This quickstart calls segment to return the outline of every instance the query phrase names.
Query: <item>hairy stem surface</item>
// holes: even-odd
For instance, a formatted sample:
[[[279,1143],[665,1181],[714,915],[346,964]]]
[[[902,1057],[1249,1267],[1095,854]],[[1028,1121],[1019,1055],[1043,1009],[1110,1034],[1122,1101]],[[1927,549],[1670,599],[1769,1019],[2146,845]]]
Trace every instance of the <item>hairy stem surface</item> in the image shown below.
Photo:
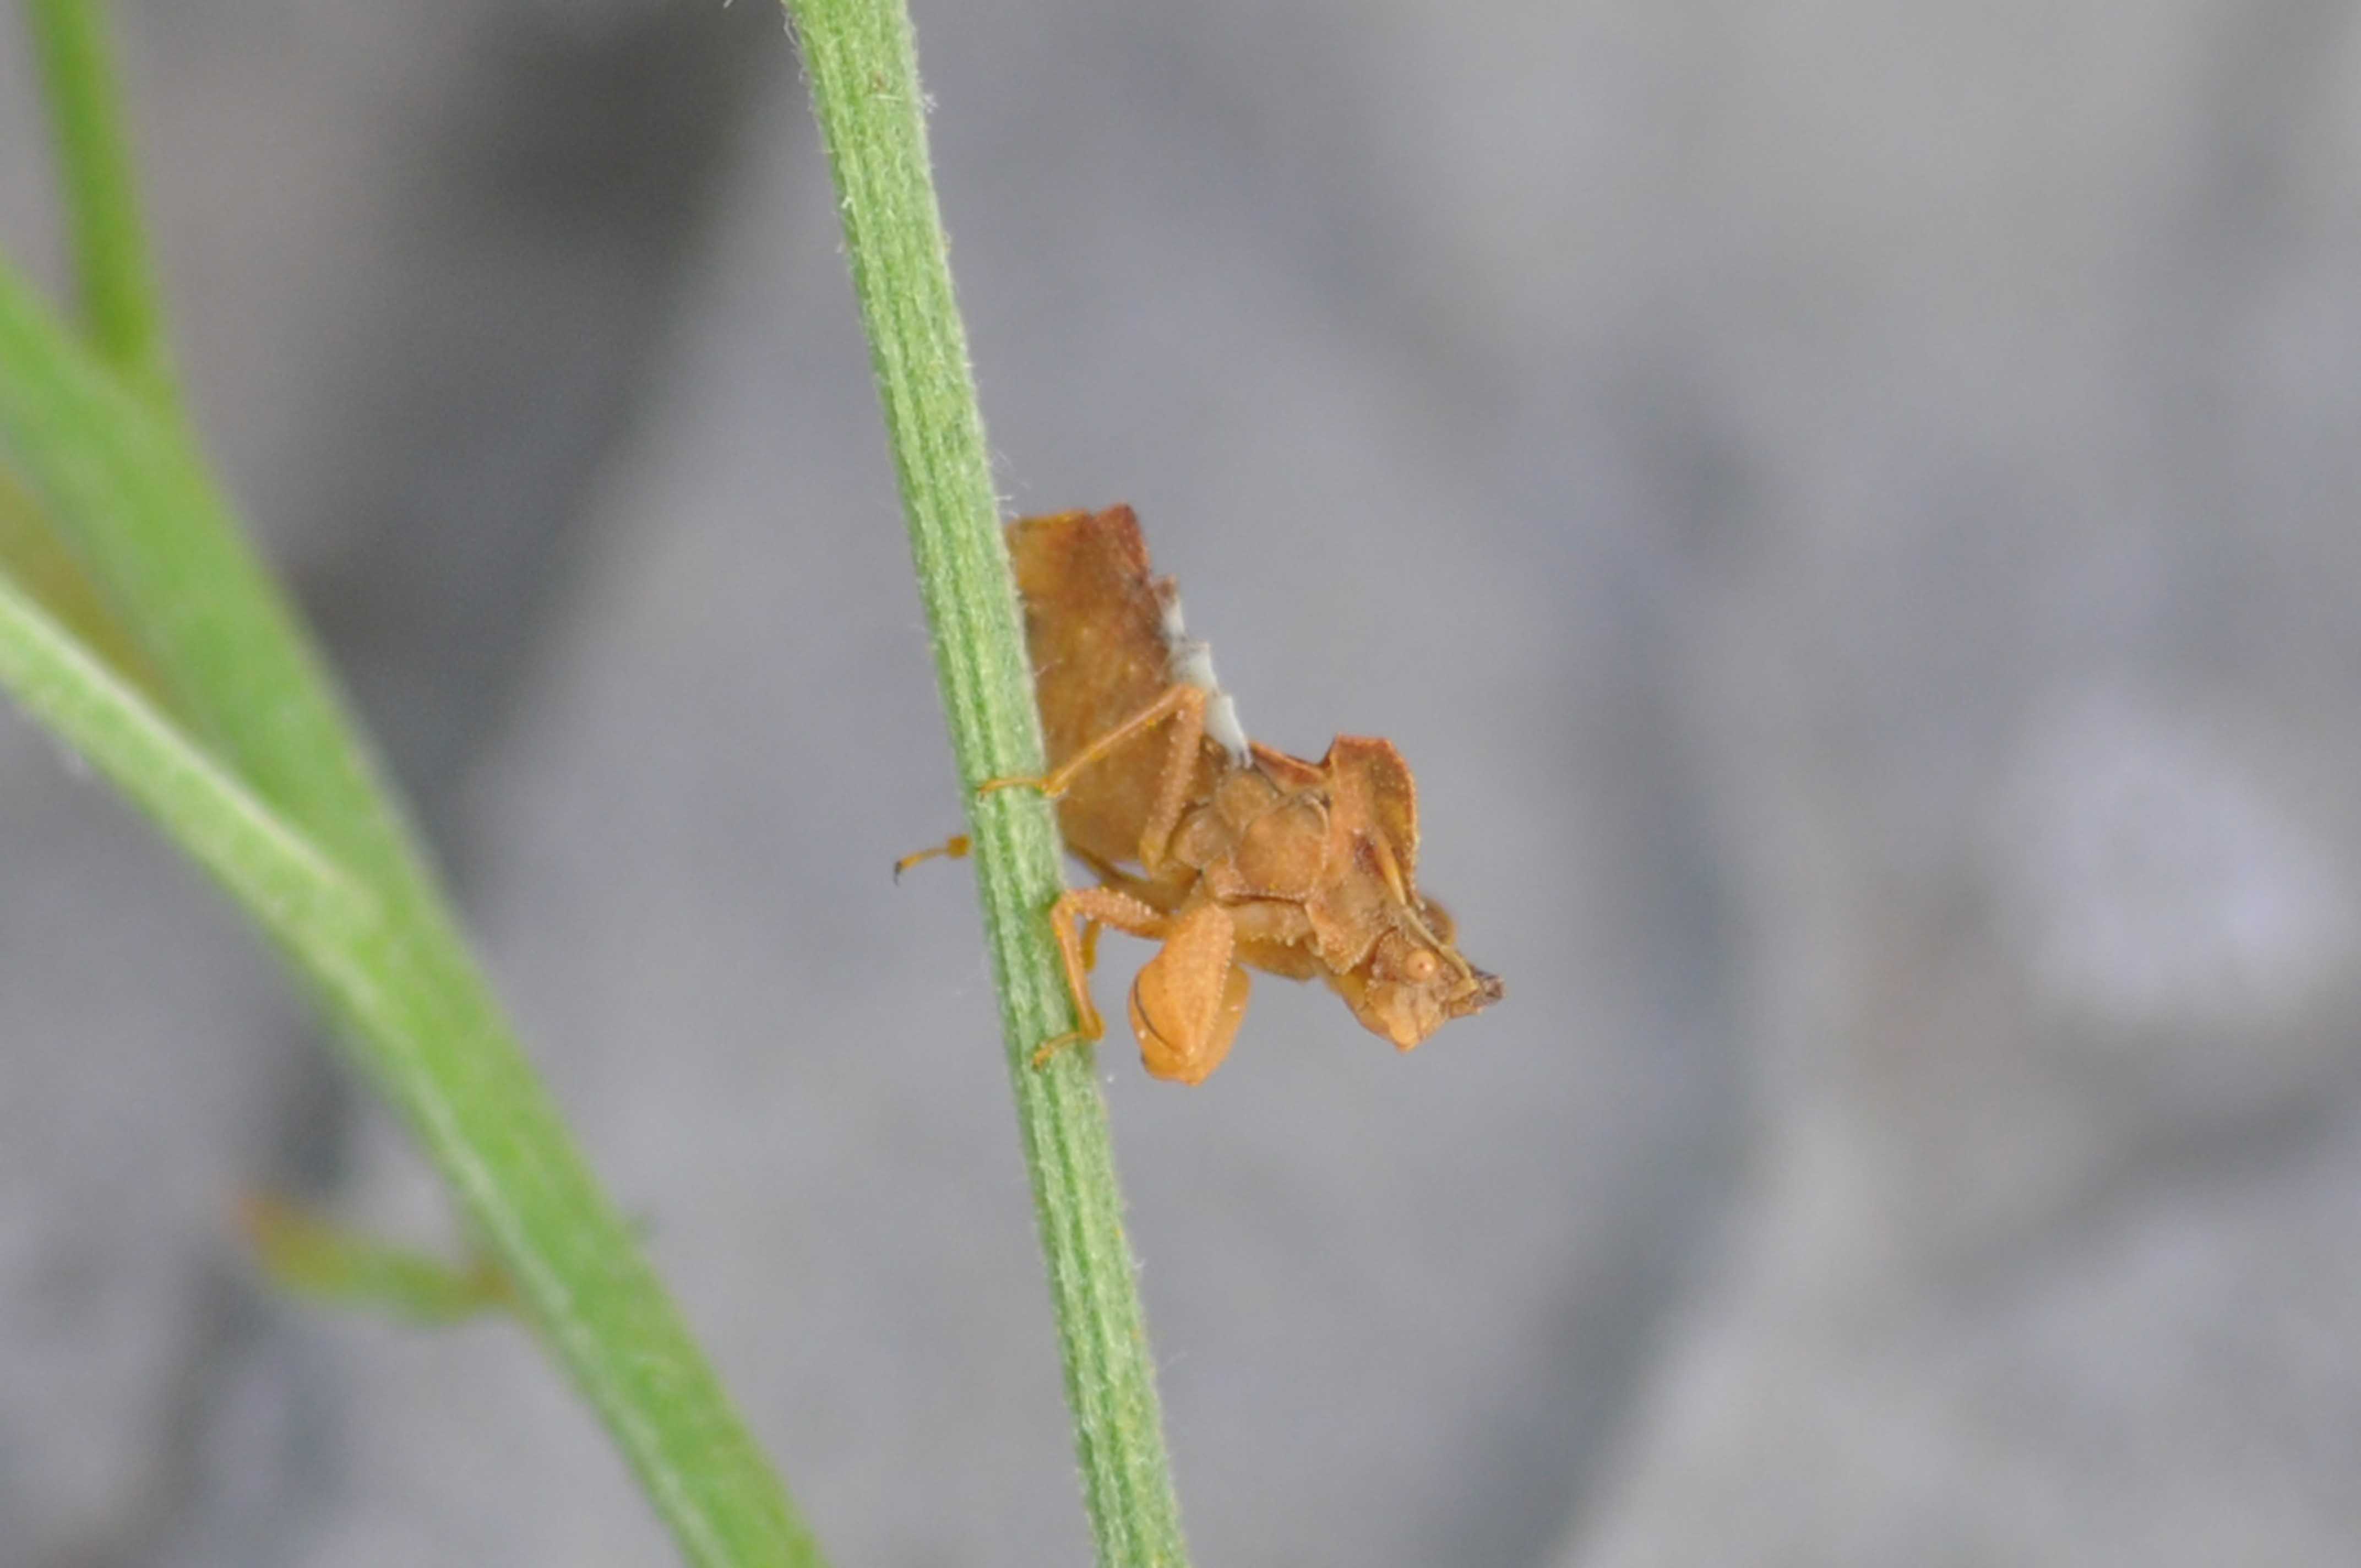
[[[1065,1051],[1041,1070],[1029,1065],[1036,1046],[1076,1025],[1045,913],[1062,887],[1049,806],[1031,791],[974,792],[985,779],[1041,773],[1042,740],[962,324],[956,305],[931,174],[912,34],[904,0],[789,0],[839,194],[846,243],[896,470],[975,852],[978,883],[1026,1158],[1031,1173],[1085,1496],[1101,1563],[1108,1568],[1183,1564],[1186,1556],[1105,1114],[1090,1049]]]

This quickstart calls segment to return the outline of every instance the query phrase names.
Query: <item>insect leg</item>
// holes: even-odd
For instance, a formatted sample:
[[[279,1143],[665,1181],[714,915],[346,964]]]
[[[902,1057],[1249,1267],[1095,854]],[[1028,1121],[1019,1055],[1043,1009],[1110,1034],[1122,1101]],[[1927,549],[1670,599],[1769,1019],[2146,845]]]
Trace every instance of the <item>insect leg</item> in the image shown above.
[[[1193,707],[1198,715],[1198,729],[1202,735],[1204,695],[1193,687],[1178,684],[1166,689],[1157,699],[1083,746],[1071,757],[1045,775],[991,778],[978,786],[979,795],[1016,786],[1034,786],[1053,800],[1062,795],[1082,771],[1179,711]]]
[[[1105,1025],[1090,995],[1087,975],[1096,943],[1077,935],[1076,921],[1082,921],[1093,927],[1105,925],[1142,938],[1162,938],[1170,925],[1169,918],[1133,896],[1109,888],[1070,889],[1052,905],[1049,915],[1065,976],[1079,1020],[1079,1028],[1044,1042],[1033,1054],[1033,1066],[1042,1068],[1059,1052],[1075,1044],[1101,1039]]]
[[[896,883],[905,872],[916,865],[935,858],[959,859],[967,857],[972,846],[970,838],[964,834],[954,834],[941,844],[906,855],[894,862],[893,874]]]
[[[1235,962],[1235,927],[1229,910],[1217,904],[1202,904],[1172,920],[1162,948],[1141,970],[1129,996],[1128,1014],[1147,1070],[1159,1079],[1199,1084],[1226,1058],[1246,1008],[1249,991],[1248,972]]]
[[[1180,696],[1174,707],[1167,758],[1155,802],[1143,826],[1139,850],[1140,866],[1151,875],[1159,869],[1185,806],[1206,730],[1207,696],[1200,687],[1185,685],[1173,688]]]

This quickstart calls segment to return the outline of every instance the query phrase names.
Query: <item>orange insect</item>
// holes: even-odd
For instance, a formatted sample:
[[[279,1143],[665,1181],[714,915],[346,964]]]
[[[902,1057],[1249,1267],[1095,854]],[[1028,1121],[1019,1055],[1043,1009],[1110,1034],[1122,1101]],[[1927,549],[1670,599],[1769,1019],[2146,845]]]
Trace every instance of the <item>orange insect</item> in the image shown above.
[[[1082,1027],[1039,1047],[1037,1066],[1064,1046],[1104,1033],[1086,982],[1100,926],[1162,943],[1130,991],[1128,1017],[1151,1075],[1201,1083],[1226,1057],[1248,1001],[1248,967],[1299,980],[1323,977],[1368,1028],[1408,1051],[1442,1025],[1501,998],[1503,984],[1458,953],[1451,917],[1414,886],[1418,833],[1414,780],[1397,750],[1386,740],[1338,737],[1317,764],[1247,740],[1202,643],[1188,639],[1171,579],[1154,577],[1132,509],[1021,519],[1007,528],[1052,771],[1039,778],[991,780],[983,789],[1037,786],[1054,798],[1066,847],[1098,875],[1101,885],[1067,891],[1049,911]]]

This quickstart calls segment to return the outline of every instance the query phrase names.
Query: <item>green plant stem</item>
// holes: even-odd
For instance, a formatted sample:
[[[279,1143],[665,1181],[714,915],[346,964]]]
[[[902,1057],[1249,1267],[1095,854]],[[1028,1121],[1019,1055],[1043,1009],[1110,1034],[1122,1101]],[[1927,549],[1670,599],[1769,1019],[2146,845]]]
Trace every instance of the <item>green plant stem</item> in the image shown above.
[[[105,598],[141,645],[213,750],[276,807],[369,883],[413,901],[432,895],[407,828],[377,782],[377,768],[347,728],[331,684],[282,594],[247,543],[243,531],[181,426],[136,398],[49,313],[21,276],[0,259],[0,444]]]
[[[406,1116],[455,1191],[532,1323],[598,1410],[690,1562],[718,1565],[819,1564],[818,1551],[614,1207],[598,1188],[469,954],[438,880],[302,630],[188,437],[178,413],[163,310],[140,220],[125,115],[100,0],[26,0],[56,139],[88,349],[76,343],[0,261],[0,446],[203,740],[192,739],[102,660],[11,582],[0,581],[0,683],[98,765],[249,908],[336,1014],[354,1059]]]
[[[1037,1045],[1076,1025],[1045,914],[1061,888],[1054,825],[1048,804],[1031,791],[974,792],[986,778],[1039,773],[1043,765],[1040,731],[961,322],[957,310],[931,177],[911,29],[903,0],[789,0],[837,187],[848,252],[896,468],[975,851],[977,877],[1024,1144],[1036,1199],[1088,1509],[1103,1565],[1180,1565],[1186,1558],[1103,1101],[1088,1048],[1064,1052],[1043,1070],[1029,1065]]]
[[[177,421],[133,393],[66,332],[13,270],[0,263],[0,445],[205,736],[192,740],[11,584],[0,595],[0,683],[96,763],[247,906],[332,1005],[354,1060],[404,1115],[518,1292],[526,1315],[603,1419],[690,1561],[702,1564],[818,1564],[818,1551],[616,1210],[597,1185],[467,951],[434,876],[344,712],[318,659]]]
[[[176,380],[159,283],[140,214],[128,126],[114,62],[109,24],[103,0],[25,0],[25,8],[57,154],[80,312],[85,330],[97,354],[142,396],[167,409],[176,404]]]
[[[90,580],[78,557],[51,526],[39,504],[5,467],[0,467],[0,571],[68,629],[76,638],[152,699],[168,707],[170,700],[163,680],[148,661],[144,651]]]

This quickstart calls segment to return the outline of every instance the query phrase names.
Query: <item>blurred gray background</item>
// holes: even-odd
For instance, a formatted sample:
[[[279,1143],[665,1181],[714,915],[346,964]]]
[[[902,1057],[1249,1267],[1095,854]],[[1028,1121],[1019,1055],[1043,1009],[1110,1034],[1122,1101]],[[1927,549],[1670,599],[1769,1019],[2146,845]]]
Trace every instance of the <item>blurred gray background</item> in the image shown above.
[[[2361,1539],[2361,13],[2318,0],[1877,5],[920,3],[917,22],[957,269],[1010,510],[1136,503],[1258,738],[1315,756],[1337,729],[1391,735],[1420,771],[1429,881],[1510,1000],[1398,1059],[1323,992],[1264,982],[1232,1063],[1191,1093],[1103,1052],[1191,1534],[1205,1564],[2349,1563]],[[119,17],[184,364],[214,446],[417,795],[541,1060],[839,1563],[1017,1565],[1087,1558],[1044,1294],[966,871],[884,872],[958,817],[917,607],[822,165],[775,8],[614,0],[140,0]],[[265,1181],[422,1241],[450,1234],[433,1180],[343,1074],[228,907],[38,734],[9,719],[0,754],[0,1563],[51,1566],[662,1563],[669,1551],[589,1419],[509,1325],[426,1333],[311,1310],[260,1290],[227,1234],[231,1195]],[[33,93],[15,31],[0,46],[0,239],[49,280],[58,263]]]

